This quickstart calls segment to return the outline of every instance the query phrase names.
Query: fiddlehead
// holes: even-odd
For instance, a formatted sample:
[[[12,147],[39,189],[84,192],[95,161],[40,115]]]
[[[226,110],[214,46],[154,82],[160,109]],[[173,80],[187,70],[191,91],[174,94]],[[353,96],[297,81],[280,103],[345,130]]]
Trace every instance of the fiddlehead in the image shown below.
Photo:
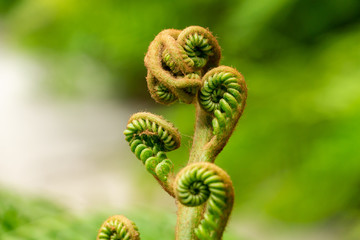
[[[221,239],[223,233],[232,209],[234,196],[233,186],[229,176],[222,169],[211,163],[202,162],[204,163],[198,163],[190,164],[178,173],[175,182],[175,194],[177,199],[181,204],[189,207],[193,207],[206,204],[202,219],[199,221],[199,225],[194,228],[193,232],[199,240],[217,240]]]
[[[198,93],[197,109],[197,113],[194,136],[192,149],[191,149],[189,162],[202,162],[200,161],[214,162],[215,158],[219,154],[226,144],[232,133],[245,107],[247,95],[247,89],[245,81],[243,77],[236,69],[225,66],[219,66],[208,71],[202,78],[202,86]]]
[[[196,69],[201,69],[205,72],[214,67],[218,66],[221,56],[221,50],[215,37],[208,30],[198,26],[192,26],[183,30],[179,35],[178,40],[179,44],[183,47],[191,61],[189,61],[191,66]]]
[[[203,78],[203,83],[199,95],[199,102],[202,108],[207,112],[213,115],[212,126],[215,135],[219,135],[232,130],[232,129],[236,124],[244,109],[247,96],[247,88],[243,76],[234,69],[226,66],[220,66],[209,71]]]
[[[187,103],[192,103],[194,99],[197,90],[201,84],[201,75],[212,67],[218,66],[221,54],[219,45],[215,37],[207,30],[201,27],[195,26],[184,29],[183,31],[172,29],[165,30],[158,34],[150,45],[145,58],[145,64],[148,70],[147,79],[148,88],[152,97],[158,102],[164,104],[171,104],[178,100]]]
[[[213,162],[217,156],[225,146],[233,131],[244,109],[247,96],[247,89],[245,81],[243,77],[238,71],[233,68],[225,66],[219,66],[211,70],[204,75],[202,79],[202,87],[198,93],[197,116],[193,145],[190,156],[190,162],[203,161]]]
[[[140,240],[140,238],[138,230],[135,224],[131,221],[125,217],[121,215],[116,215],[107,219],[102,225],[98,233],[97,240]]]
[[[172,124],[161,117],[150,113],[141,112],[133,115],[128,122],[127,128],[124,132],[125,138],[129,143],[131,150],[135,154],[138,159],[142,161],[146,168],[158,181],[170,195],[173,195],[172,189],[173,173],[173,163],[167,157],[165,152],[171,151],[177,149],[180,145],[180,135],[176,128]]]

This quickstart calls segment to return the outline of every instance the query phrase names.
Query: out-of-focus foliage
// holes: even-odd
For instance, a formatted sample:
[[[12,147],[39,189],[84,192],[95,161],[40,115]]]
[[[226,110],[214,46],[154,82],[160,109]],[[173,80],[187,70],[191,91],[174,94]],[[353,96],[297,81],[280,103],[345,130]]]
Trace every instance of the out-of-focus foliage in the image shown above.
[[[53,61],[51,67],[57,74],[49,84],[56,89],[77,89],[76,74],[88,62],[104,74],[104,83],[111,91],[111,95],[152,101],[146,93],[145,73],[143,58],[149,44],[158,32],[167,28],[183,28],[190,25],[200,25],[209,28],[216,35],[223,50],[223,64],[233,66],[243,73],[248,84],[249,94],[247,107],[236,131],[217,161],[220,166],[227,170],[233,179],[236,192],[236,210],[249,209],[285,222],[314,224],[328,222],[345,222],[347,227],[355,227],[360,221],[360,63],[360,0],[300,0],[288,1],[284,0],[202,1],[185,0],[176,2],[159,0],[147,1],[96,1],[42,0],[36,1],[24,0],[9,6],[3,21],[11,38],[32,49],[45,55]],[[184,161],[188,153],[185,149],[192,133],[193,123],[186,116],[194,114],[193,106],[175,105],[163,110],[163,114],[177,125],[183,134],[183,151],[179,150],[171,156],[177,161]]]
[[[7,14],[12,8],[18,4],[19,4],[20,0],[3,0],[1,1],[0,2],[0,16],[3,15]]]
[[[19,195],[2,190],[0,190],[0,239],[5,240],[32,240],[36,239],[47,240],[59,239],[64,240],[82,240],[95,239],[99,228],[103,222],[108,218],[110,213],[93,213],[79,217],[46,200],[23,195]],[[173,239],[175,228],[176,215],[150,209],[136,210],[118,213],[125,214],[134,221],[140,230],[142,239],[156,240],[161,239],[168,240]],[[226,239],[233,240],[238,240],[239,238],[227,232]]]
[[[34,239],[70,239],[68,240],[94,239],[97,234],[98,229],[101,225],[103,221],[107,219],[109,213],[103,213],[99,214],[93,213],[91,215],[79,217],[43,199],[31,198],[27,196],[21,196],[1,191],[0,196],[0,238],[4,240],[13,240],[17,239],[21,240]],[[137,224],[142,231],[142,237],[149,239],[172,239],[167,236],[173,235],[174,227],[174,220],[169,215],[157,214],[156,221],[149,219],[153,212],[148,209],[148,214],[132,213],[127,213]],[[151,228],[159,229],[155,235]]]
[[[144,55],[150,42],[158,32],[166,28],[182,28],[194,24],[210,27],[215,22],[214,15],[226,10],[229,3],[225,1],[208,1],[204,2],[184,1],[175,2],[158,0],[152,1],[123,1],[113,0],[100,2],[96,1],[83,1],[57,0],[51,1],[41,0],[39,1],[24,1],[13,9],[11,15],[6,20],[9,27],[9,32],[27,46],[42,50],[51,54],[56,54],[57,62],[56,67],[69,74],[65,74],[58,79],[61,83],[53,83],[55,87],[76,88],[76,82],[68,82],[74,70],[74,63],[67,64],[73,59],[83,55],[90,57],[100,66],[106,67],[112,74],[112,78],[105,78],[103,84],[110,85],[114,95],[140,96],[146,92],[146,85],[143,80],[146,72],[143,66]],[[140,85],[137,87],[133,87],[135,83]]]

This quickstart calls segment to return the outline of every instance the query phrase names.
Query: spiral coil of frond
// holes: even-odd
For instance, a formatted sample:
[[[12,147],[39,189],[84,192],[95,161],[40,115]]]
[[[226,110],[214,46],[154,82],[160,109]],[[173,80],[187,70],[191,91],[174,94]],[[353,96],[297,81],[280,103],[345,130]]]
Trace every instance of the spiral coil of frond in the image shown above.
[[[215,240],[220,240],[232,209],[234,194],[231,180],[225,171],[215,165],[216,164],[202,162],[189,165],[180,171],[177,176],[175,182],[175,194],[178,201],[183,205],[191,207],[198,206],[206,203],[205,211],[199,225],[195,228],[194,232],[198,239],[202,240],[206,240],[210,239]]]
[[[131,221],[125,217],[121,215],[116,215],[107,219],[102,225],[98,233],[97,240],[140,240],[138,229],[134,222]]]
[[[210,45],[208,39],[201,35],[196,32],[193,34],[189,35],[185,42],[184,48],[187,54],[192,61],[192,65],[197,68],[201,68],[205,66],[207,63],[209,57],[213,55],[211,43]]]
[[[161,117],[148,112],[141,112],[133,115],[128,122],[127,128],[124,132],[125,138],[129,143],[131,150],[136,156],[140,160],[144,163],[147,170],[161,181],[166,181],[173,168],[173,164],[167,157],[165,152],[174,150],[180,146],[180,135],[173,125]]]
[[[145,58],[145,64],[148,70],[147,79],[148,86],[151,96],[158,102],[164,104],[171,104],[178,100],[187,103],[192,103],[194,99],[197,90],[201,84],[200,76],[212,67],[218,66],[221,55],[220,48],[216,39],[207,29],[197,26],[192,26],[182,30],[168,29],[159,33],[151,43]]]
[[[159,83],[155,88],[156,94],[158,98],[159,99],[164,102],[171,103],[177,100],[177,96],[175,95],[167,88],[163,84]]]
[[[214,117],[212,123],[214,134],[219,134],[224,131],[228,127],[236,124],[244,109],[247,96],[247,88],[243,76],[238,71],[233,68],[225,66],[220,66],[209,71],[203,78],[203,84],[199,92],[199,102],[202,108],[207,112],[213,114]]]

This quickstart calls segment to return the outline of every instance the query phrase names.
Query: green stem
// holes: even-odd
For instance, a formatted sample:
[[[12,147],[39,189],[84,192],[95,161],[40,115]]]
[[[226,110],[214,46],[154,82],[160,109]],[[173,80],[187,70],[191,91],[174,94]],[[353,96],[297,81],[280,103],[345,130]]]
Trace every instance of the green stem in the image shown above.
[[[177,207],[178,205],[178,216],[176,228],[176,240],[193,240],[197,239],[195,235],[194,230],[200,223],[200,221],[205,208],[205,204],[195,207],[189,207],[185,206],[178,202]]]
[[[212,128],[211,126],[212,116],[203,111],[199,103],[196,101],[196,118],[192,149],[190,151],[190,155],[188,164],[198,162],[214,162],[215,158],[211,153],[211,149],[206,148],[206,144],[213,138]]]
[[[192,147],[190,151],[190,155],[188,163],[189,164],[197,162],[213,162],[216,157],[211,155],[211,151],[204,146],[210,141],[213,136],[212,132],[211,123],[212,117],[202,110],[198,102],[196,102],[196,120]],[[177,215],[176,240],[193,240],[197,239],[194,233],[194,229],[199,226],[206,204],[201,205],[196,207],[189,207],[185,206],[180,203],[177,203],[178,209]]]
[[[175,197],[174,190],[173,185],[174,187],[174,174],[173,176],[172,174],[168,176],[166,181],[163,181],[159,179],[159,178],[155,176],[155,178],[163,189],[167,192],[170,196]]]

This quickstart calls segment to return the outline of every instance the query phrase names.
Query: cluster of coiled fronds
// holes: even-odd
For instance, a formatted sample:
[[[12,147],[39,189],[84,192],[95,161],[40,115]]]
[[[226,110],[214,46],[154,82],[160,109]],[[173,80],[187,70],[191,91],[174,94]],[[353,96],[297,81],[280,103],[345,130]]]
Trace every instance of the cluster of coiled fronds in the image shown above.
[[[145,58],[145,64],[148,71],[146,79],[151,96],[158,102],[166,105],[179,101],[186,103],[194,103],[197,110],[195,129],[192,148],[190,150],[189,164],[175,175],[174,166],[166,153],[180,147],[180,134],[172,124],[159,116],[148,112],[135,113],[129,120],[124,135],[130,146],[131,150],[166,191],[177,200],[178,208],[178,221],[176,231],[176,240],[221,240],[232,209],[234,198],[234,192],[232,183],[227,173],[213,163],[216,157],[227,143],[245,107],[247,95],[247,89],[244,78],[236,69],[225,66],[219,66],[221,55],[220,47],[216,39],[207,29],[197,26],[192,26],[183,30],[169,29],[160,32],[151,43]],[[138,240],[139,236],[136,226],[129,220],[121,216],[117,216],[106,221],[100,230],[98,239],[125,239]]]
[[[98,233],[97,240],[139,240],[140,238],[138,230],[136,224],[131,221],[125,217],[121,215],[116,215],[107,219],[103,224],[100,229]]]
[[[148,86],[151,96],[158,102],[164,104],[170,104],[178,100],[187,103],[192,103],[194,99],[197,90],[201,84],[200,76],[212,67],[218,66],[221,55],[220,48],[216,39],[207,29],[197,26],[193,26],[182,30],[168,29],[163,31],[158,34],[150,45],[145,58],[145,64],[148,70],[147,79]]]
[[[175,191],[176,197],[180,203],[186,206],[194,207],[206,203],[205,211],[199,225],[193,230],[198,239],[202,240],[213,239],[220,239],[221,237],[227,222],[233,205],[234,192],[230,178],[223,170],[212,163],[203,163],[194,163],[186,167],[179,172],[175,181]]]

